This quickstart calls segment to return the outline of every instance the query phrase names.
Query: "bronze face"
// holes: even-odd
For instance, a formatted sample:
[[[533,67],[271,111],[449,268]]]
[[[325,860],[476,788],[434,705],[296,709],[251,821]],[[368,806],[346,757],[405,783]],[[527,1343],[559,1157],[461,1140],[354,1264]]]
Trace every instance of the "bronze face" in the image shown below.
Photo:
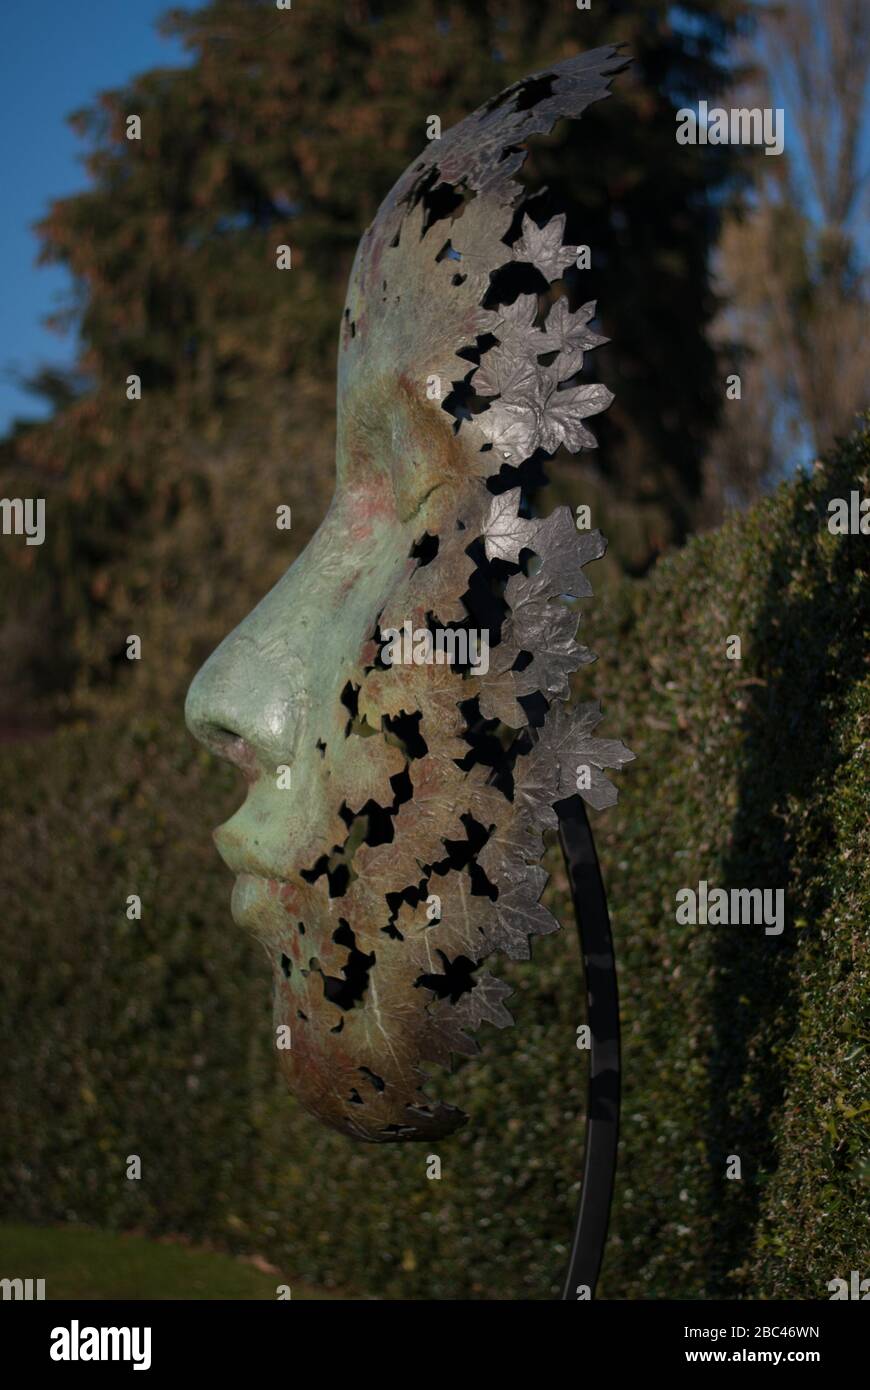
[[[478,1050],[471,1035],[482,1021],[508,1026],[507,989],[483,964],[493,953],[528,959],[530,938],[558,927],[539,899],[547,877],[540,864],[543,831],[558,824],[554,804],[579,792],[595,807],[611,804],[617,795],[602,771],[632,757],[621,743],[594,738],[597,706],[568,707],[569,675],[592,655],[574,640],[578,618],[563,598],[591,593],[582,567],[605,550],[599,532],[578,532],[567,507],[537,519],[523,514],[522,489],[529,460],[595,444],[581,421],[610,404],[604,386],[574,384],[585,351],[604,341],[588,327],[594,304],[571,314],[563,297],[543,316],[537,291],[499,299],[502,267],[523,266],[543,291],[560,278],[577,251],[563,244],[564,217],[540,226],[522,210],[523,188],[512,178],[526,156],[520,142],[607,94],[608,77],[624,65],[613,49],[602,48],[518,83],[432,144],[396,184],[358,247],[342,320],[338,374],[337,486],[329,513],[300,559],[202,667],[188,694],[187,719],[196,737],[241,768],[250,784],[244,806],[214,835],[221,855],[238,876],[233,898],[234,919],[262,941],[275,969],[275,1023],[286,1027],[278,1053],[291,1089],[311,1112],[347,1134],[366,1140],[430,1139],[456,1129],[467,1117],[426,1095],[423,1064]]]

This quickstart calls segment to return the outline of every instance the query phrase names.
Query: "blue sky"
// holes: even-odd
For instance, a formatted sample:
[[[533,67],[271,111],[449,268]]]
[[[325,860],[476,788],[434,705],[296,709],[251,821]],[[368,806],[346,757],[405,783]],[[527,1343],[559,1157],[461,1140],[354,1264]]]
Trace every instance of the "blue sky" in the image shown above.
[[[68,113],[92,102],[99,91],[124,85],[132,76],[154,67],[186,65],[187,56],[181,45],[158,36],[155,21],[178,0],[0,0],[0,167],[4,169],[7,196],[0,224],[0,265],[2,269],[0,308],[0,436],[16,416],[32,418],[47,413],[49,406],[21,389],[15,376],[31,375],[43,365],[70,366],[75,352],[74,334],[59,335],[43,327],[42,319],[66,300],[70,279],[60,266],[36,267],[38,244],[32,225],[47,212],[50,201],[86,187],[86,176],[79,160],[84,147],[66,123]],[[865,127],[862,149],[865,164],[870,140]],[[793,134],[786,112],[786,135]],[[790,151],[796,152],[796,142],[789,140]],[[195,8],[198,0],[188,0],[188,7]]]
[[[5,55],[0,66],[0,166],[4,171],[6,195],[0,225],[0,265],[2,269],[2,309],[0,321],[0,434],[16,416],[33,417],[47,412],[42,403],[15,384],[14,371],[30,374],[43,364],[70,364],[75,353],[73,335],[60,336],[42,326],[41,319],[63,301],[70,280],[62,268],[35,266],[38,244],[32,228],[53,198],[75,192],[87,184],[79,159],[84,146],[64,121],[69,112],[91,103],[98,91],[122,85],[135,74],[152,67],[185,65],[187,56],[180,44],[161,38],[155,31],[155,20],[171,6],[172,0],[5,0],[0,7],[0,51]]]

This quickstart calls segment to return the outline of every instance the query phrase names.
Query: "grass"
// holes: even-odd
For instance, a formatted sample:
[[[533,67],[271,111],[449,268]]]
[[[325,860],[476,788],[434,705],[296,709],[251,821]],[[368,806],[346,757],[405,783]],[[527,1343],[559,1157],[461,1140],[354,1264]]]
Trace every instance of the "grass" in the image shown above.
[[[294,1300],[323,1300],[337,1297],[264,1271],[231,1256],[133,1235],[111,1233],[78,1226],[44,1227],[0,1224],[0,1277],[45,1278],[46,1300],[275,1300],[277,1286],[289,1282]]]

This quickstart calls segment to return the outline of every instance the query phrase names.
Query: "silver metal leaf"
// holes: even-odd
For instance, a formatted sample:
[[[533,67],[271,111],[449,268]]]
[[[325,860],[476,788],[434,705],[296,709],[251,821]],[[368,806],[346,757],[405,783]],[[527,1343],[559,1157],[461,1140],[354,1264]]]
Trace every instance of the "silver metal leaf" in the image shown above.
[[[617,790],[601,770],[606,767],[619,769],[636,756],[620,741],[595,739],[591,733],[602,717],[599,703],[591,702],[572,710],[560,705],[551,709],[540,739],[533,752],[552,760],[556,769],[556,799],[578,793],[597,810],[615,804],[617,800]],[[589,767],[592,786],[586,789],[577,787],[578,768]]]
[[[596,311],[596,301],[591,301],[583,305],[572,315],[569,310],[567,300],[563,295],[551,308],[544,326],[538,351],[556,351],[560,354],[553,366],[560,381],[571,376],[582,367],[584,353],[608,342],[608,338],[595,332],[586,326]]]
[[[497,558],[518,564],[520,552],[525,548],[534,548],[533,543],[540,526],[539,521],[524,519],[517,514],[521,489],[517,487],[497,495],[493,498],[483,529],[487,559]]]
[[[577,452],[581,449],[598,447],[594,437],[580,422],[584,418],[599,413],[608,407],[613,399],[613,393],[599,383],[590,383],[563,390],[552,390],[547,392],[543,405],[539,436],[540,447],[553,454],[562,444],[571,452]]]
[[[561,277],[565,268],[576,260],[578,247],[563,245],[565,214],[554,216],[544,227],[540,227],[525,213],[522,223],[522,234],[513,247],[514,260],[530,262],[551,282]]]
[[[495,950],[515,960],[528,960],[531,954],[530,939],[549,934],[559,929],[559,922],[538,900],[528,881],[522,881],[500,892],[494,904],[495,923],[486,930]]]
[[[541,558],[541,569],[536,579],[539,585],[546,585],[549,593],[570,595],[574,597],[589,597],[592,593],[592,586],[583,572],[583,566],[591,560],[600,557],[606,551],[606,542],[600,532],[578,532],[571,511],[566,507],[558,507],[545,519],[539,522],[534,549]],[[507,593],[508,602],[513,602],[512,595]]]
[[[510,346],[498,345],[485,354],[481,365],[472,378],[473,389],[480,395],[487,396],[524,397],[533,387],[538,368],[534,360],[518,353]]]

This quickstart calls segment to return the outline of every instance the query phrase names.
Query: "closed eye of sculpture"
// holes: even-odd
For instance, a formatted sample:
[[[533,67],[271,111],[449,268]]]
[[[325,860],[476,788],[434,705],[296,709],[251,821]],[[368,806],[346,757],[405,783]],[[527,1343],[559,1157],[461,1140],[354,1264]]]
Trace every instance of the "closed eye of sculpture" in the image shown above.
[[[261,940],[274,966],[276,1024],[287,1024],[292,1046],[278,1052],[291,1089],[312,1113],[349,1135],[371,1141],[429,1139],[455,1130],[467,1117],[428,1095],[426,1066],[478,1050],[473,1034],[482,1022],[508,1026],[507,988],[490,970],[492,956],[528,959],[531,939],[558,928],[540,898],[547,876],[541,865],[544,831],[558,825],[557,805],[578,792],[596,808],[617,798],[603,769],[618,768],[632,756],[621,743],[596,737],[597,705],[568,706],[570,675],[593,656],[575,637],[579,617],[565,599],[592,593],[583,567],[605,551],[599,532],[578,532],[567,507],[533,518],[523,504],[523,485],[549,454],[595,445],[583,421],[610,404],[603,385],[576,383],[585,353],[603,341],[590,327],[594,304],[570,313],[567,298],[543,299],[577,254],[563,243],[564,217],[538,225],[514,176],[525,158],[524,141],[607,94],[609,77],[625,64],[611,47],[581,55],[516,84],[433,143],[396,184],[359,244],[341,323],[338,374],[337,488],[326,518],[299,560],[206,662],[187,695],[187,722],[199,740],[240,767],[249,783],[244,806],[215,833],[219,852],[236,875],[234,919]]]

